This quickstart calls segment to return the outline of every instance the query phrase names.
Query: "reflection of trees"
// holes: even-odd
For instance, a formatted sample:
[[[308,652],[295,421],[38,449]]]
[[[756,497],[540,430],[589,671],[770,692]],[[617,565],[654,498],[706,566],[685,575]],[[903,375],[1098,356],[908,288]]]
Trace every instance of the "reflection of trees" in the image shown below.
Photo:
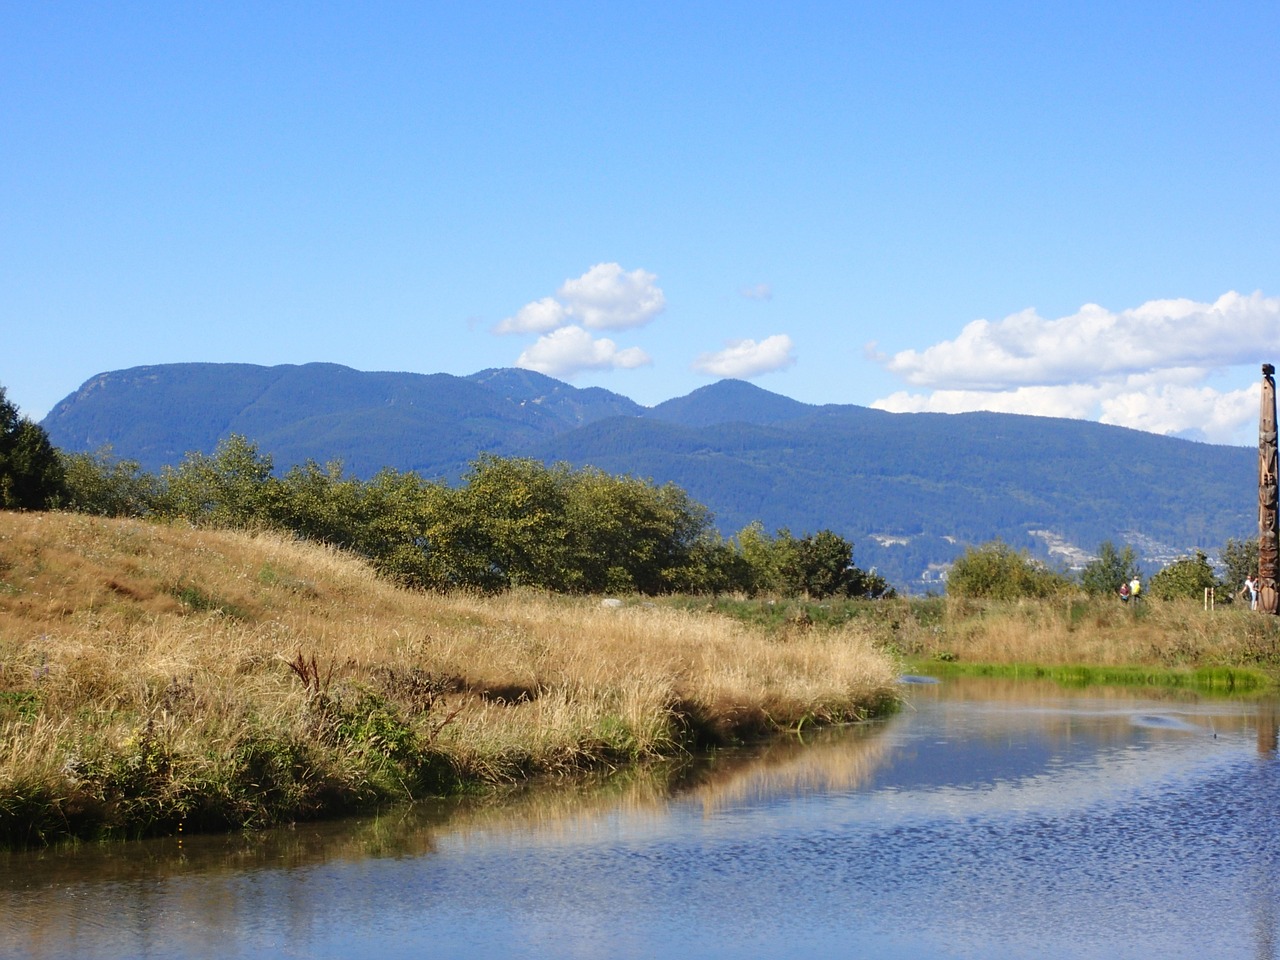
[[[673,798],[708,817],[726,809],[808,794],[859,789],[888,764],[901,739],[883,734],[895,721],[816,731],[815,735],[780,739],[748,749],[719,751],[710,758],[631,768],[617,773],[522,788],[491,797],[425,802],[352,821],[300,825],[253,835],[156,840],[124,845],[84,845],[66,850],[0,854],[0,928],[20,955],[55,956],[72,954],[108,929],[123,955],[166,947],[165,953],[208,955],[209,930],[250,928],[260,916],[305,945],[345,902],[334,898],[311,900],[292,872],[326,864],[429,857],[432,852],[506,836],[526,845],[588,845],[616,832],[619,820],[641,827],[668,824],[668,806]],[[1087,739],[1095,743],[1132,740],[1135,695],[1149,700],[1153,691],[1095,688],[1069,691],[1052,682],[968,679],[910,691],[916,704],[938,697],[972,702],[966,727],[955,736],[984,741],[994,756],[1006,751],[1006,744],[1029,726],[1048,739]],[[1178,693],[1164,695],[1168,711],[1204,729],[1250,737],[1255,721],[1260,764],[1276,763],[1280,700],[1262,700],[1254,711]],[[1251,904],[1258,956],[1276,956],[1277,884],[1269,862],[1260,862],[1256,901]],[[1270,830],[1269,820],[1259,812],[1258,831]]]
[[[6,916],[6,929],[22,936],[19,948],[33,955],[63,955],[78,942],[89,942],[108,926],[125,945],[148,948],[163,942],[176,953],[202,950],[210,929],[239,927],[256,915],[289,916],[285,924],[303,943],[331,906],[283,895],[292,871],[335,862],[428,856],[442,844],[502,834],[531,836],[535,843],[590,842],[591,835],[619,819],[659,822],[672,797],[692,798],[709,813],[737,803],[859,786],[885,760],[889,740],[878,735],[880,724],[822,730],[811,737],[782,739],[749,749],[721,751],[709,758],[631,768],[617,773],[525,788],[490,798],[424,802],[363,819],[299,825],[256,834],[159,839],[126,844],[88,845],[61,850],[0,853],[0,908]],[[184,930],[175,917],[200,917],[199,930]],[[176,883],[170,881],[204,876],[206,883]]]
[[[1257,749],[1260,754],[1269,754],[1277,751],[1278,714],[1280,710],[1280,701],[1273,697],[1269,697],[1260,701],[1258,709]]]

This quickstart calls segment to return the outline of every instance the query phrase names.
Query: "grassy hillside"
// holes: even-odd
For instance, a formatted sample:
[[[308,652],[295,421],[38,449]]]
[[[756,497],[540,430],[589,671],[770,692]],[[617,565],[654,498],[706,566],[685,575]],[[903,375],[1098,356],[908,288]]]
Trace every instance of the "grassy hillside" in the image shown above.
[[[223,829],[327,815],[385,801],[681,753],[692,746],[801,725],[865,716],[893,702],[894,668],[856,623],[824,631],[755,629],[722,616],[633,603],[611,609],[593,601],[515,594],[492,598],[429,595],[397,589],[345,554],[285,539],[69,515],[0,513],[0,843],[25,844],[63,837]]]

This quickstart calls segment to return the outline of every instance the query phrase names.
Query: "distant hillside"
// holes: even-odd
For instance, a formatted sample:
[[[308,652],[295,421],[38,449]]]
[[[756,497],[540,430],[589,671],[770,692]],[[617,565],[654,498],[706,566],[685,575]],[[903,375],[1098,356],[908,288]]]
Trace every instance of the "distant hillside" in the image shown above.
[[[64,449],[91,451],[110,444],[116,454],[155,471],[193,451],[212,452],[219,440],[235,433],[251,438],[283,468],[311,460],[321,463],[340,459],[351,472],[366,478],[386,466],[418,471],[429,477],[456,477],[478,453],[512,454],[534,440],[606,416],[641,413],[645,409],[625,397],[602,390],[581,391],[535,372],[491,369],[465,378],[443,374],[365,373],[335,364],[265,367],[241,364],[178,364],[141,367],[97,375],[55,406],[42,423],[55,444]]]
[[[1059,540],[1088,552],[1106,539],[1132,543],[1156,561],[1198,546],[1214,549],[1231,536],[1249,536],[1256,522],[1256,452],[1243,448],[1213,446],[1080,421],[993,414],[890,414],[858,407],[829,407],[783,425],[729,424],[694,428],[630,419],[610,419],[544,440],[532,448],[538,457],[673,481],[715,510],[722,529],[733,532],[755,518],[802,533],[828,526],[854,539],[860,564],[874,565],[900,585],[919,580],[930,565],[944,564],[964,546],[998,537],[1044,556]]]
[[[732,423],[770,424],[792,420],[808,415],[817,407],[769,392],[741,380],[724,380],[695,390],[688,395],[663,402],[643,413],[651,418],[681,425],[698,427]]]
[[[341,460],[351,472],[366,478],[386,466],[453,480],[481,452],[534,457],[675,482],[712,510],[726,536],[758,518],[770,530],[785,526],[798,534],[828,527],[855,541],[855,559],[908,589],[938,586],[937,574],[965,545],[999,538],[1062,562],[1092,550],[1104,539],[1133,544],[1154,561],[1197,547],[1217,548],[1229,537],[1250,535],[1256,523],[1255,450],[1201,444],[1088,422],[998,414],[892,414],[850,405],[812,406],[737,381],[722,381],[649,409],[599,387],[583,390],[531,371],[494,369],[467,376],[361,372],[331,364],[267,367],[233,364],[175,364],[100,374],[57,405],[43,423],[56,445],[73,452],[106,446],[151,470],[178,462],[187,451],[211,452],[220,439],[237,432],[255,441],[283,469],[306,460]]]

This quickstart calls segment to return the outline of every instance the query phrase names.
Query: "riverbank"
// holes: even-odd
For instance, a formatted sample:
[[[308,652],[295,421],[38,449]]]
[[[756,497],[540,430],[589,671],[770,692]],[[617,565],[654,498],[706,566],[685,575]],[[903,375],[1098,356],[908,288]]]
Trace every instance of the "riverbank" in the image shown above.
[[[1258,689],[1274,685],[1280,676],[1280,619],[1258,614],[1239,604],[1206,609],[1202,601],[1145,601],[1126,605],[1112,598],[1077,597],[1039,602],[981,602],[945,599],[931,615],[937,622],[900,631],[893,648],[913,662],[930,661],[959,670],[982,665],[1003,667],[1005,675],[1046,676],[1068,683],[1139,683],[1219,689]]]
[[[1082,594],[1056,600],[980,601],[940,597],[810,603],[784,601],[689,598],[672,602],[778,632],[855,628],[909,670],[939,674],[1051,679],[1069,685],[1096,683],[1161,686],[1240,691],[1280,685],[1280,618],[1260,615],[1237,603],[1208,609],[1194,601],[1144,601],[1126,606],[1113,597],[1089,598]]]
[[[780,631],[711,614],[630,600],[616,608],[588,599],[516,593],[493,597],[432,595],[397,589],[345,554],[275,536],[206,531],[76,515],[0,513],[0,844],[16,846],[74,837],[124,836],[232,829],[327,816],[414,797],[478,790],[537,777],[632,763],[805,725],[862,719],[895,705],[895,658],[875,645],[866,624]]]

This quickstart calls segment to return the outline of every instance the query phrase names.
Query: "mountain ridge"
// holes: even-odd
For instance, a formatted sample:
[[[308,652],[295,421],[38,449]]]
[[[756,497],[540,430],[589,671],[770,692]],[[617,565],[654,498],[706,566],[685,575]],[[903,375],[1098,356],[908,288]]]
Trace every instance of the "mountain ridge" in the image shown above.
[[[366,478],[385,467],[416,471],[429,478],[455,482],[479,453],[531,457],[676,483],[714,512],[722,533],[730,535],[752,521],[804,533],[827,527],[854,541],[859,566],[875,566],[901,586],[923,590],[964,545],[998,538],[1047,558],[1090,552],[1103,540],[1144,542],[1149,560],[1197,548],[1215,549],[1229,537],[1249,536],[1256,519],[1256,452],[1083,421],[997,413],[897,414],[855,405],[802,403],[740,380],[723,380],[648,408],[598,386],[582,389],[535,372],[494,367],[468,376],[358,371],[335,363],[263,367],[247,364],[167,364],[98,374],[57,404],[42,423],[55,444],[68,452],[93,451],[109,444],[115,455],[154,471],[192,451],[209,452],[233,432],[248,437],[283,470],[306,461],[341,461],[349,473]]]

